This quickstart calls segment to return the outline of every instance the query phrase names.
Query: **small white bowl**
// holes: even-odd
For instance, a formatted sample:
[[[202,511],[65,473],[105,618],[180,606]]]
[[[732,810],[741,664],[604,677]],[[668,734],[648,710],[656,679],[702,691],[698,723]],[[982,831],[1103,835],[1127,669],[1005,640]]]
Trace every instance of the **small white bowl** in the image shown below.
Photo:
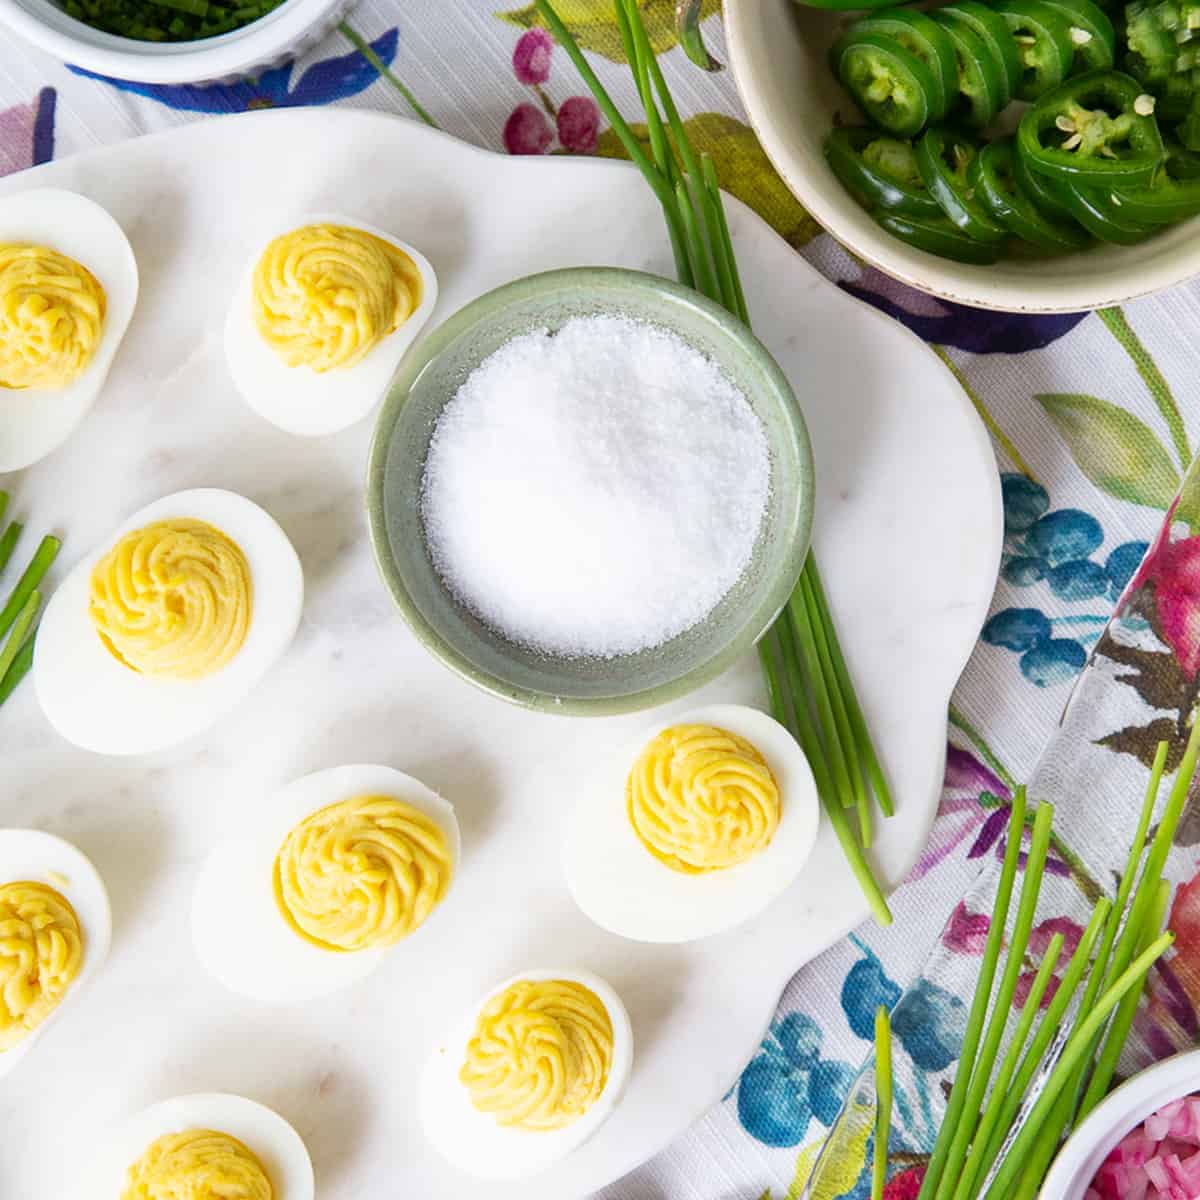
[[[95,29],[67,15],[53,0],[0,0],[0,24],[44,51],[71,64],[99,74],[136,82],[159,84],[194,84],[227,82],[278,65],[312,47],[349,11],[355,0],[286,0],[270,13],[244,27],[216,37],[189,42],[156,43],[121,37]]]
[[[910,247],[881,229],[844,189],[825,162],[821,145],[838,112],[850,123],[859,123],[858,111],[831,73],[826,54],[837,34],[855,15],[802,7],[793,0],[725,0],[725,29],[730,60],[745,108],[765,150],[785,182],[806,210],[845,247],[880,270],[928,293],[976,307],[1022,312],[1073,312],[1120,303],[1179,283],[1200,273],[1200,218],[1171,227],[1137,246],[1105,246],[1048,260],[1004,260],[989,266],[959,264]]]
[[[1181,1053],[1157,1063],[1136,1075],[1112,1092],[1082,1123],[1063,1146],[1046,1177],[1040,1194],[1041,1200],[1082,1200],[1093,1178],[1113,1148],[1135,1127],[1158,1109],[1176,1099],[1200,1091],[1200,1049]]]

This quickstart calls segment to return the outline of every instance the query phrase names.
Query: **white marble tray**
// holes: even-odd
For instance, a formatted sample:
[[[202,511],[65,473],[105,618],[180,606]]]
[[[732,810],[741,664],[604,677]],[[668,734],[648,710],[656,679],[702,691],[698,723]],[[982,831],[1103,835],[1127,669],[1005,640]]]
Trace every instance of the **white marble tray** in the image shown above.
[[[394,118],[342,110],[273,112],[210,120],[35,169],[2,182],[0,192],[51,185],[77,189],[107,206],[129,234],[142,272],[140,303],[105,393],[70,442],[22,477],[0,478],[37,531],[55,525],[66,535],[61,571],[133,509],[169,491],[203,485],[233,488],[264,504],[288,530],[304,562],[309,592],[296,645],[249,699],[194,745],[145,760],[111,761],[69,748],[47,727],[28,685],[0,712],[0,824],[39,826],[76,842],[93,858],[112,892],[115,938],[106,971],[0,1088],[0,1196],[66,1196],[82,1152],[113,1120],[174,1093],[233,1090],[278,1108],[308,1141],[323,1196],[450,1200],[479,1189],[436,1159],[417,1129],[414,1100],[419,1067],[433,1039],[492,982],[526,966],[572,964],[606,976],[632,1011],[637,1052],[630,1088],[617,1113],[576,1156],[531,1182],[485,1186],[490,1200],[567,1200],[601,1186],[650,1156],[723,1094],[755,1048],[788,976],[867,914],[827,826],[803,880],[756,922],[693,947],[638,946],[599,931],[573,908],[557,871],[560,828],[581,771],[627,746],[647,716],[588,721],[533,715],[474,691],[427,656],[401,622],[376,575],[364,526],[363,481],[370,420],[331,438],[301,441],[265,424],[236,397],[221,356],[224,311],[251,249],[298,214],[334,208],[395,231],[431,258],[443,288],[434,323],[483,291],[525,273],[566,265],[615,264],[670,273],[661,214],[634,169],[607,161],[500,158]],[[731,222],[757,331],[791,375],[809,420],[819,476],[816,542],[853,671],[899,802],[875,852],[883,876],[897,883],[923,846],[941,787],[947,701],[986,611],[998,563],[1002,525],[993,453],[969,402],[934,355],[905,330],[826,283],[753,214],[731,201]],[[443,919],[352,990],[302,1007],[253,1007],[200,973],[188,937],[190,892],[203,855],[269,787],[323,766],[378,760],[417,775],[455,803],[462,825],[466,859]],[[764,702],[756,664],[752,656],[682,706],[718,701]]]

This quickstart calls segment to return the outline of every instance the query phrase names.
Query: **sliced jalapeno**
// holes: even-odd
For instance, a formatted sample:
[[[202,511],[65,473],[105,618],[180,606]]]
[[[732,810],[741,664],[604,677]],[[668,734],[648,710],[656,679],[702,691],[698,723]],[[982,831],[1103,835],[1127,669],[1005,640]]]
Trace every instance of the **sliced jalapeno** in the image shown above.
[[[1016,42],[1023,69],[1021,80],[1016,92],[1017,98],[1032,101],[1059,84],[1071,73],[1075,50],[1068,22],[1059,12],[1038,0],[1000,0],[996,10],[1004,19]]]
[[[971,127],[981,128],[989,124],[1003,106],[1000,99],[1005,95],[1001,65],[989,53],[981,38],[966,26],[938,11],[933,17],[946,31],[954,45],[957,65],[957,86],[962,106],[961,119]]]
[[[968,178],[969,168],[977,152],[975,144],[951,132],[936,127],[927,130],[916,144],[917,166],[928,190],[951,222],[974,240],[985,242],[999,241],[1005,236],[1006,228],[992,217],[981,200],[977,198]]]
[[[1149,225],[1163,225],[1189,219],[1200,214],[1200,156],[1193,153],[1174,143],[1169,143],[1165,160],[1149,184],[1136,188],[1114,188],[1111,199],[1128,220]]]
[[[939,121],[946,115],[950,101],[957,96],[957,66],[953,44],[943,29],[924,13],[904,8],[894,8],[862,18],[853,25],[852,32],[859,34],[875,34],[895,42],[921,60],[929,70],[935,85],[935,95],[931,98],[930,121]]]
[[[1031,170],[1086,187],[1122,183],[1135,186],[1149,181],[1165,155],[1152,104],[1144,101],[1141,86],[1132,77],[1116,72],[1092,72],[1067,81],[1043,96],[1022,117],[1017,135],[1019,149]]]
[[[857,127],[844,127],[833,131],[826,139],[824,148],[827,161],[839,180],[864,208],[871,210],[879,208],[920,216],[935,217],[941,214],[940,207],[926,189],[918,171],[914,152],[910,143],[884,135],[873,129]]]
[[[896,213],[881,212],[874,215],[880,226],[909,245],[937,256],[961,262],[987,265],[995,262],[998,257],[998,244],[975,241],[945,218],[919,218]]]
[[[1131,218],[1099,188],[1082,186],[1077,183],[1066,182],[1053,185],[1061,188],[1061,195],[1075,220],[1097,239],[1111,244],[1130,245],[1143,241],[1156,230],[1155,226]]]
[[[948,24],[959,24],[967,28],[979,38],[1000,69],[1001,89],[998,111],[1006,107],[1015,94],[1021,80],[1023,69],[1016,42],[1010,33],[1006,22],[1000,15],[976,0],[961,0],[938,10],[939,16]]]
[[[834,46],[831,57],[836,75],[867,116],[883,129],[900,137],[915,136],[932,119],[938,90],[930,70],[917,56],[888,38],[873,33],[856,33],[853,27]]]
[[[988,208],[992,215],[1013,234],[1027,242],[1051,251],[1069,251],[1083,248],[1091,241],[1081,227],[1072,221],[1056,220],[1044,214],[1020,185],[1015,172],[1017,155],[1010,139],[989,143],[981,149],[970,164],[968,176],[976,194]]]
[[[1116,33],[1111,18],[1092,0],[1040,0],[1043,4],[1057,12],[1067,23],[1074,50],[1073,70],[1077,73],[1099,69],[1110,69],[1114,66],[1116,54]]]
[[[1053,185],[1049,177],[1030,170],[1024,156],[1018,149],[1014,156],[1013,169],[1018,183],[1040,211],[1049,217],[1061,221],[1073,220],[1072,212],[1062,198],[1060,187]]]

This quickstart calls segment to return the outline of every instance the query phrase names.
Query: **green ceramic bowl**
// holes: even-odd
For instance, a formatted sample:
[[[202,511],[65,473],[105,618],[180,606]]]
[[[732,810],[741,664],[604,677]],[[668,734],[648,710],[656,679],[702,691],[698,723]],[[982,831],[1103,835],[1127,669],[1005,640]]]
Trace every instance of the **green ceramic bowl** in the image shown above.
[[[784,374],[761,343],[727,311],[691,290],[649,274],[613,268],[581,268],[547,272],[507,284],[469,303],[413,348],[402,364],[378,419],[369,458],[367,497],[372,543],[381,574],[410,627],[433,654],[469,681],[506,700],[542,711],[602,715],[645,709],[683,695],[716,676],[755,643],[781,609],[796,584],[809,544],[813,502],[813,470],[810,445],[802,413]],[[459,604],[435,572],[426,547],[420,509],[424,467],[430,438],[440,411],[481,361],[512,338],[536,328],[557,329],[573,317],[616,313],[667,328],[715,361],[742,390],[765,427],[771,458],[771,491],[752,559],[742,577],[704,621],[656,648],[610,659],[554,657],[508,641]]]

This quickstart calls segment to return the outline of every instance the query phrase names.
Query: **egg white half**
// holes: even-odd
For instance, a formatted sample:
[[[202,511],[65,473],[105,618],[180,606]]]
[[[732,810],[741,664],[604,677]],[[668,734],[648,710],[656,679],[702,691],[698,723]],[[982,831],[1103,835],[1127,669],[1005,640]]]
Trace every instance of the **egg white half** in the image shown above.
[[[422,280],[422,296],[419,305],[397,329],[380,341],[359,363],[318,373],[304,367],[287,367],[261,337],[254,322],[252,303],[252,273],[266,244],[256,250],[235,293],[225,326],[225,348],[228,365],[237,389],[252,409],[282,430],[301,436],[320,436],[335,433],[361,420],[383,398],[402,358],[431,316],[438,297],[438,282],[431,263],[419,251],[385,231],[359,220],[336,214],[304,215],[279,233],[313,224],[328,223],[359,229],[393,245],[413,260]]]
[[[0,1078],[12,1070],[63,1013],[78,1000],[82,990],[103,965],[111,943],[111,911],[106,888],[94,865],[80,850],[57,837],[37,830],[0,828],[0,885],[20,881],[40,883],[52,887],[67,899],[76,913],[83,937],[83,957],[79,973],[68,988],[59,1004],[42,1023],[12,1049],[0,1053]]]
[[[46,246],[79,262],[97,279],[105,293],[106,311],[98,346],[88,366],[76,380],[62,390],[0,388],[0,473],[22,469],[35,463],[60,445],[74,430],[95,401],[132,316],[138,292],[138,269],[132,249],[119,224],[98,204],[76,193],[58,189],[35,189],[0,198],[0,243],[26,243]]]
[[[203,865],[192,899],[192,933],[197,956],[208,972],[233,992],[263,1002],[296,1003],[341,989],[372,973],[389,953],[401,954],[412,938],[438,936],[436,923],[450,897],[448,892],[420,928],[392,947],[349,952],[323,950],[298,935],[281,915],[274,897],[273,870],[276,856],[287,834],[309,814],[335,803],[365,794],[384,795],[405,802],[432,819],[446,836],[456,876],[461,856],[460,830],[451,804],[414,778],[387,766],[365,764],[334,767],[299,778],[281,788],[265,801],[251,828],[215,849]]]
[[[625,755],[597,774],[570,818],[564,844],[563,861],[567,885],[578,906],[595,923],[619,936],[642,942],[681,943],[709,936],[736,926],[761,912],[796,879],[813,850],[819,825],[819,800],[811,771],[802,750],[786,729],[758,709],[739,705],[715,705],[677,716],[650,729]],[[628,774],[645,745],[667,727],[701,723],[725,729],[749,741],[760,751],[774,775],[781,797],[780,821],[769,846],[742,864],[696,876],[677,872],[655,858],[640,841],[627,815],[625,790]]]
[[[627,1011],[613,987],[592,973],[578,970],[532,969],[510,978],[488,991],[433,1049],[421,1078],[420,1117],[425,1135],[440,1154],[457,1168],[478,1178],[522,1178],[544,1170],[583,1144],[613,1112],[626,1086],[633,1064],[633,1033]],[[613,1029],[613,1054],[608,1078],[602,1093],[577,1121],[558,1130],[532,1131],[499,1125],[492,1116],[474,1108],[467,1090],[458,1077],[480,1011],[493,997],[518,981],[556,980],[576,982],[592,990],[606,1007]]]
[[[217,489],[196,489],[167,496],[134,513],[74,568],[52,596],[40,626],[34,653],[34,686],[46,717],[64,738],[82,748],[109,755],[138,754],[175,745],[205,730],[243,698],[283,653],[297,630],[303,602],[303,578],[300,562],[286,534],[267,512],[239,494]],[[214,674],[196,680],[154,679],[124,666],[103,645],[88,612],[90,577],[95,565],[125,533],[169,517],[205,520],[238,544],[249,566],[252,585],[252,613],[245,640],[233,659]]]
[[[304,1142],[288,1122],[265,1106],[236,1095],[219,1093],[200,1093],[171,1098],[147,1108],[103,1134],[98,1150],[86,1167],[79,1192],[80,1200],[115,1200],[123,1194],[127,1171],[157,1138],[194,1129],[206,1129],[231,1135],[250,1149],[260,1161],[273,1187],[273,1200],[313,1200],[315,1189],[313,1168]]]

